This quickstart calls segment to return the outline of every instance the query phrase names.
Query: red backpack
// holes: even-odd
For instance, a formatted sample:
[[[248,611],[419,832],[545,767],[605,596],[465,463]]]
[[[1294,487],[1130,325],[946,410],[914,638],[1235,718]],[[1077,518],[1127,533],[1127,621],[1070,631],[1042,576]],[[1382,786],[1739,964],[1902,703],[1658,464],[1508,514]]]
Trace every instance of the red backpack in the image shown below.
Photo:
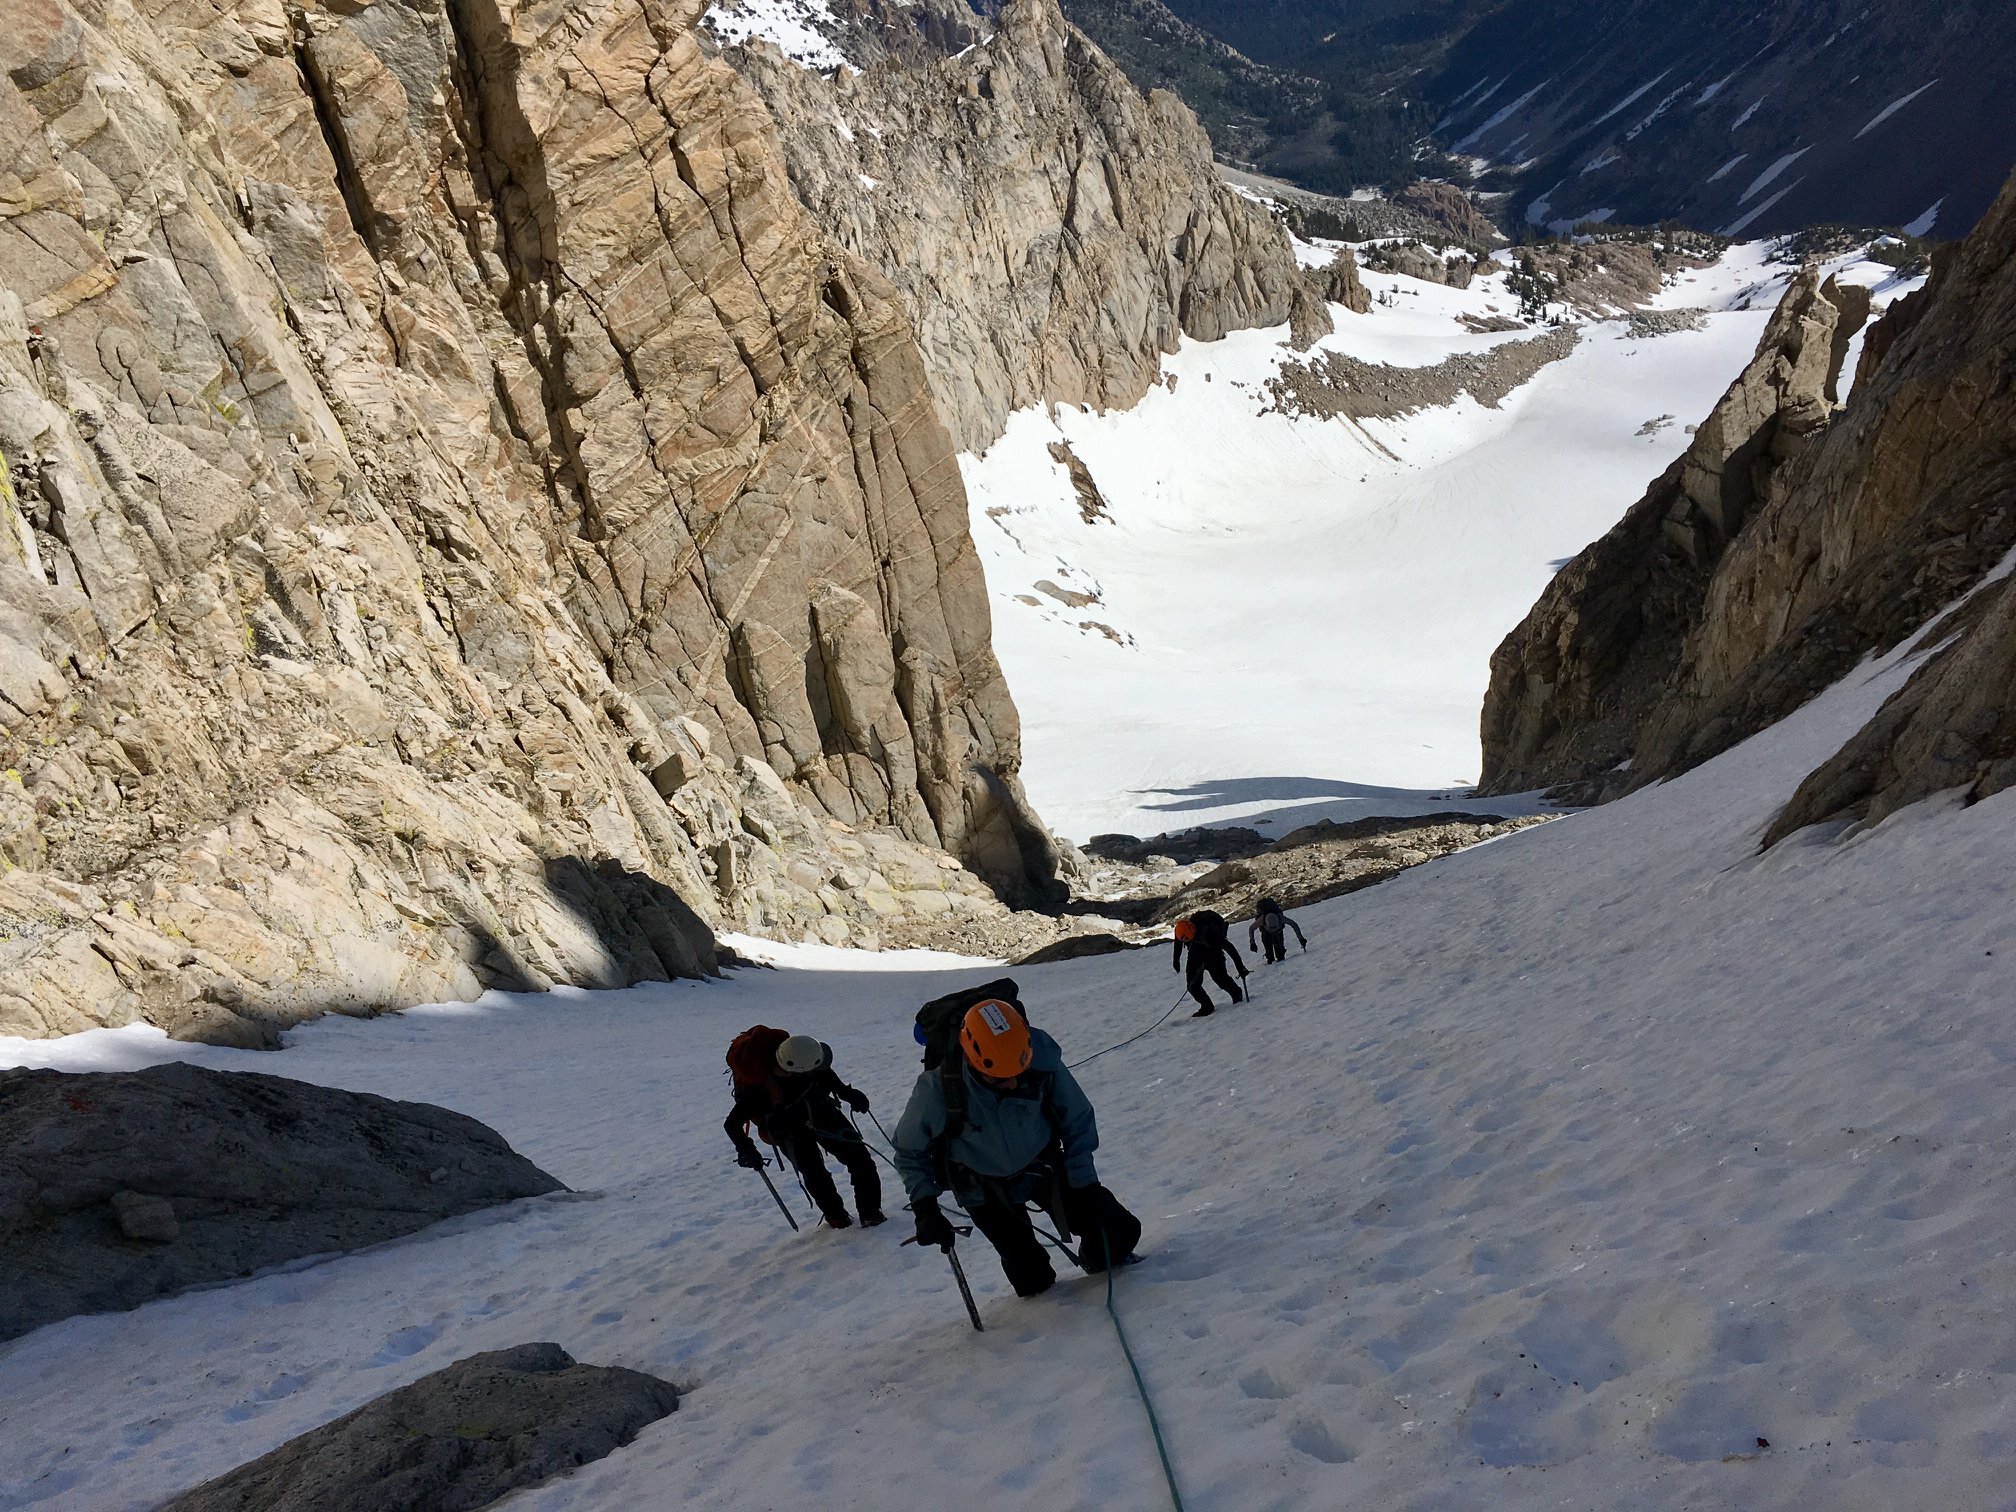
[[[737,1096],[750,1089],[762,1088],[772,1108],[782,1102],[781,1088],[777,1080],[776,1051],[790,1035],[787,1031],[758,1024],[735,1036],[726,1052],[726,1061]]]

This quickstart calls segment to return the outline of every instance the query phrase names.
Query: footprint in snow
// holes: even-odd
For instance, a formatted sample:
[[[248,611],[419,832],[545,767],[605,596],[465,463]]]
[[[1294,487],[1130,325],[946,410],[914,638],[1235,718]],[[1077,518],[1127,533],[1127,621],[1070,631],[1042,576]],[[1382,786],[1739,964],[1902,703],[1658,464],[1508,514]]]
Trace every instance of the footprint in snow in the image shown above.
[[[410,1327],[396,1331],[388,1337],[378,1354],[369,1362],[371,1366],[385,1366],[413,1356],[426,1348],[441,1335],[440,1325],[430,1324]]]
[[[1319,1422],[1309,1422],[1298,1425],[1289,1432],[1288,1441],[1291,1447],[1306,1455],[1329,1464],[1343,1464],[1351,1462],[1355,1457],[1355,1452],[1326,1424]]]
[[[1281,1400],[1294,1395],[1293,1389],[1285,1386],[1264,1366],[1247,1372],[1239,1378],[1238,1385],[1243,1394],[1250,1399],[1261,1400]]]

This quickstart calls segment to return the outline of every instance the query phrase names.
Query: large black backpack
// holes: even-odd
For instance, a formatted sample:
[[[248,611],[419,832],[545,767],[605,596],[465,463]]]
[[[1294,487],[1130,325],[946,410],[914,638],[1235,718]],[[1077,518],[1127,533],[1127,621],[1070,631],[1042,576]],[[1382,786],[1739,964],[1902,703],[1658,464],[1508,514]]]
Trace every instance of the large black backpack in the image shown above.
[[[1207,946],[1222,946],[1227,942],[1228,928],[1226,920],[1214,910],[1206,909],[1191,914],[1190,919],[1195,931],[1195,944]]]

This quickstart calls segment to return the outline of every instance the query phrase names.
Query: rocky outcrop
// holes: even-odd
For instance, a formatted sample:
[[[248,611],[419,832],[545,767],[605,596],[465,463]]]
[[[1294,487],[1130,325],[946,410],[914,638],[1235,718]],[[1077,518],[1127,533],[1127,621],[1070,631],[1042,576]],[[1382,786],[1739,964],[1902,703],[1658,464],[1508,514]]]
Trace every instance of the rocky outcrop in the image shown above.
[[[1499,343],[1481,353],[1459,353],[1431,366],[1408,368],[1372,362],[1330,350],[1307,362],[1286,361],[1264,387],[1273,410],[1293,416],[1385,420],[1452,403],[1463,393],[1492,409],[1546,366],[1571,355],[1580,338],[1573,327],[1562,327],[1531,338]]]
[[[1547,242],[1517,249],[1509,285],[1529,308],[1563,303],[1580,315],[1598,319],[1638,310],[1660,292],[1668,278],[1689,269],[1712,265],[1726,243],[1677,231],[1654,239],[1617,236],[1579,241]]]
[[[879,67],[826,79],[757,44],[735,58],[782,124],[792,186],[841,245],[890,277],[919,333],[930,385],[959,450],[984,450],[1013,410],[1042,402],[1125,408],[1143,397],[1181,335],[1211,341],[1231,330],[1287,322],[1302,285],[1287,238],[1271,216],[1218,181],[1207,138],[1186,106],[1165,91],[1144,95],[1058,12],[1056,0],[1010,0],[991,39],[959,56],[924,68]],[[1329,325],[1321,308],[1305,312],[1305,326]]]
[[[1611,534],[1572,562],[1496,656],[1484,723],[1487,782],[1498,790],[1585,778],[1601,797],[1686,769],[1773,722],[1847,673],[1865,654],[1890,650],[1972,592],[1976,595],[1925,640],[1940,648],[1869,726],[1805,784],[1771,834],[1834,816],[1880,815],[1930,792],[1953,788],[1978,798],[2016,780],[2009,716],[2010,627],[2007,580],[1982,585],[2016,545],[2016,181],[1972,236],[1870,332],[1849,405],[1836,415],[1835,383],[1863,301],[1805,275],[1790,290],[1755,361],[1683,458]]]
[[[694,37],[699,0],[388,0],[285,8],[266,0],[137,9],[90,0],[21,0],[0,36],[0,439],[11,484],[0,523],[0,1032],[44,1034],[147,1017],[188,1032],[235,1039],[328,1007],[362,1010],[558,980],[602,985],[712,969],[712,923],[871,939],[878,910],[823,881],[861,829],[951,855],[1011,902],[1049,897],[1056,857],[1018,789],[1019,725],[997,664],[957,466],[897,290],[826,237],[791,195],[775,130],[758,99]]]
[[[1817,822],[1846,820],[1876,823],[1908,805],[1941,793],[1954,793],[1969,804],[2016,786],[2016,580],[2005,578],[1928,636],[1929,643],[1948,643],[1837,755],[1809,776],[1767,832],[1766,845]]]
[[[1474,251],[1481,252],[1503,242],[1505,238],[1494,223],[1463,190],[1450,183],[1423,179],[1404,186],[1393,195],[1394,203],[1416,212],[1442,229],[1451,240]]]
[[[154,1298],[304,1257],[357,1249],[493,1204],[560,1190],[560,1185],[477,1120],[444,1109],[260,1075],[223,1073],[174,1062],[138,1072],[73,1075],[50,1071],[0,1070],[0,1266],[9,1282],[0,1292],[0,1340],[78,1313],[130,1309]]]
[[[1358,262],[1351,248],[1346,247],[1338,249],[1328,267],[1310,272],[1310,277],[1317,291],[1325,302],[1342,305],[1354,313],[1365,314],[1371,311],[1371,296],[1361,280]]]
[[[1701,622],[1708,582],[1732,542],[1783,487],[1790,464],[1830,418],[1846,347],[1868,311],[1867,291],[1842,289],[1808,269],[1789,288],[1749,363],[1696,433],[1693,443],[1611,531],[1562,568],[1526,619],[1496,650],[1483,714],[1484,792],[1507,792],[1571,782],[1591,784],[1586,797],[1622,790],[1640,781],[1648,728],[1686,663],[1688,639]]]
[[[673,1385],[634,1370],[577,1364],[558,1344],[535,1343],[470,1356],[289,1441],[263,1457],[169,1500],[160,1512],[403,1512],[475,1512],[516,1490],[569,1472],[632,1442],[644,1428],[674,1412],[679,1399]]]
[[[1477,265],[1467,256],[1457,255],[1452,257],[1416,241],[1378,242],[1365,249],[1364,265],[1372,270],[1395,274],[1459,289],[1467,288],[1474,278]]]
[[[1289,911],[1373,886],[1417,865],[1548,820],[1545,816],[1519,819],[1456,811],[1423,819],[1389,816],[1342,823],[1327,820],[1296,829],[1254,852],[1229,860],[1187,883],[1160,906],[1155,918],[1164,925],[1199,909],[1210,908],[1233,920],[1250,920],[1260,899],[1272,898]]]

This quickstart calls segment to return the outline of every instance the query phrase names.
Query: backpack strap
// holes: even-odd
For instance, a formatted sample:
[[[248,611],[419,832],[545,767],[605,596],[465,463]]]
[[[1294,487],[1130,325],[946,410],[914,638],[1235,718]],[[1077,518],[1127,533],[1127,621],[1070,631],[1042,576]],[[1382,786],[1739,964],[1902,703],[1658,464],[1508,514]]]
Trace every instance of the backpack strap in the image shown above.
[[[937,1068],[945,1116],[943,1127],[932,1144],[931,1155],[942,1186],[949,1191],[952,1186],[949,1147],[964,1131],[967,1123],[967,1098],[963,1070],[964,1055],[947,1054],[942,1057]]]

